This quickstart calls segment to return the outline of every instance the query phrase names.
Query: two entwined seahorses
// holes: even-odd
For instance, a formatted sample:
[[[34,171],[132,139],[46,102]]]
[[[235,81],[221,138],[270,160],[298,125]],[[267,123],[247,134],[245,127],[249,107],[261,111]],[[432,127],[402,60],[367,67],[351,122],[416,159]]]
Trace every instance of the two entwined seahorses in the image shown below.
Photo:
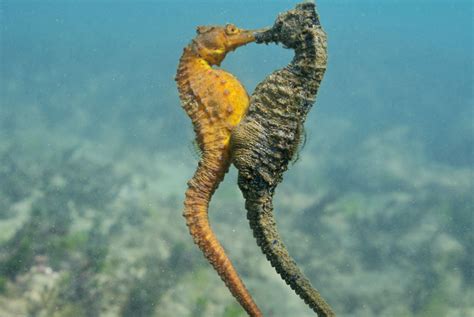
[[[312,105],[326,68],[326,36],[320,25],[314,3],[302,3],[294,9],[279,15],[272,28],[264,30],[248,31],[239,29],[233,25],[198,27],[196,38],[185,48],[180,61],[176,78],[183,107],[192,120],[202,156],[194,176],[188,183],[186,194],[184,215],[193,239],[213,266],[234,296],[251,317],[263,316],[239,277],[231,262],[210,227],[208,219],[208,207],[211,198],[232,163],[239,169],[238,184],[246,200],[247,216],[258,244],[267,258],[286,282],[319,316],[335,316],[332,310],[299,269],[280,239],[273,216],[272,198],[276,187],[282,180],[282,175],[297,150],[306,116]],[[253,41],[260,43],[276,42],[294,50],[296,55],[288,66],[274,72],[257,86],[250,100],[244,88],[234,76],[220,69],[214,69],[211,65],[219,65],[228,52]]]

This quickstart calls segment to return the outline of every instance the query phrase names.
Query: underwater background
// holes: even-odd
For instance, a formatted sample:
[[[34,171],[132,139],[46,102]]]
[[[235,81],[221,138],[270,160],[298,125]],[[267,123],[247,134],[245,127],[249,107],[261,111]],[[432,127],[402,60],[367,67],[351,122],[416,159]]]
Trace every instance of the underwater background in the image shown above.
[[[194,37],[196,25],[234,23],[243,29],[271,26],[278,13],[295,7],[293,1],[24,1],[0,0],[0,316],[157,316],[161,317],[246,316],[191,239],[182,216],[184,192],[197,164],[191,123],[180,105],[174,77],[182,49]],[[473,5],[471,1],[348,1],[321,0],[316,2],[322,25],[328,35],[328,68],[315,104],[305,123],[306,141],[297,161],[286,173],[275,195],[275,218],[290,253],[339,316],[474,317],[474,218]],[[287,287],[259,251],[248,225],[242,196],[237,186],[233,167],[211,201],[210,212],[211,224],[265,316],[314,316],[313,312]],[[228,55],[221,67],[236,75],[251,93],[257,83],[274,70],[288,64],[293,53],[278,46],[250,44]]]

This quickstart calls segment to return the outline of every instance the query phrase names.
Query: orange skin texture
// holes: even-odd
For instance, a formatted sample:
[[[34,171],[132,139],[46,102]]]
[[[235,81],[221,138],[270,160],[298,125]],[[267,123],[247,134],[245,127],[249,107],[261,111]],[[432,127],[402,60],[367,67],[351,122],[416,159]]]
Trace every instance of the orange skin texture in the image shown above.
[[[217,239],[209,224],[208,215],[208,207],[212,196],[227,172],[231,163],[229,147],[229,142],[232,130],[240,121],[245,114],[249,104],[249,97],[244,87],[232,74],[220,69],[214,69],[211,65],[220,65],[228,52],[255,40],[251,31],[240,30],[230,23],[224,27],[216,26],[197,28],[198,35],[184,50],[180,61],[176,78],[182,106],[192,121],[197,140],[202,156],[194,175],[188,183],[184,204],[184,217],[193,240],[198,246],[224,282],[232,294],[251,317],[262,317],[263,315],[253,300],[223,248]]]

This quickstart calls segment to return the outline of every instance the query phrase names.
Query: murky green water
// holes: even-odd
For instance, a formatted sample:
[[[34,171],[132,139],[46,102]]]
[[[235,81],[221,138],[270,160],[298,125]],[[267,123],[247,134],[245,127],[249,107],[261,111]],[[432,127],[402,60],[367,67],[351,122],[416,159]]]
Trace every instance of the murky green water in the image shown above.
[[[173,77],[183,47],[194,37],[196,25],[234,23],[247,29],[272,25],[277,13],[294,7],[294,2],[246,1],[175,1],[0,1],[0,316],[193,316],[246,316],[192,242],[181,214],[186,183],[196,167],[191,123],[181,108]],[[316,2],[329,42],[329,65],[315,105],[306,122],[307,141],[298,162],[289,169],[275,196],[276,220],[291,254],[340,316],[435,316],[466,317],[474,315],[473,234],[473,61],[472,4],[468,1],[325,1]],[[258,249],[247,223],[243,201],[233,168],[214,196],[210,209],[211,224],[265,316],[315,316],[282,281]],[[282,47],[251,44],[228,55],[222,67],[236,75],[251,93],[257,83],[274,70],[287,64],[293,55]]]

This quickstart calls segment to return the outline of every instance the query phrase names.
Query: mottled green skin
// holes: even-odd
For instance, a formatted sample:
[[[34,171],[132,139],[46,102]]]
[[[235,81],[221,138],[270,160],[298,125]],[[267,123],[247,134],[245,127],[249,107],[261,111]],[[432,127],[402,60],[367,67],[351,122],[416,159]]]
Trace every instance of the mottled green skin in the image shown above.
[[[306,115],[314,103],[317,91],[324,74],[327,60],[326,45],[326,36],[320,25],[313,2],[296,5],[296,8],[279,15],[273,27],[267,31],[256,35],[257,43],[277,42],[295,51],[295,55],[291,63],[282,69],[275,71],[257,86],[251,98],[247,115],[233,131],[231,141],[233,162],[239,171],[238,184],[246,200],[247,215],[258,244],[267,258],[286,282],[319,316],[335,316],[332,310],[303,274],[289,254],[278,233],[273,214],[272,200],[275,188],[282,181],[282,177],[295,153],[299,144]]]

